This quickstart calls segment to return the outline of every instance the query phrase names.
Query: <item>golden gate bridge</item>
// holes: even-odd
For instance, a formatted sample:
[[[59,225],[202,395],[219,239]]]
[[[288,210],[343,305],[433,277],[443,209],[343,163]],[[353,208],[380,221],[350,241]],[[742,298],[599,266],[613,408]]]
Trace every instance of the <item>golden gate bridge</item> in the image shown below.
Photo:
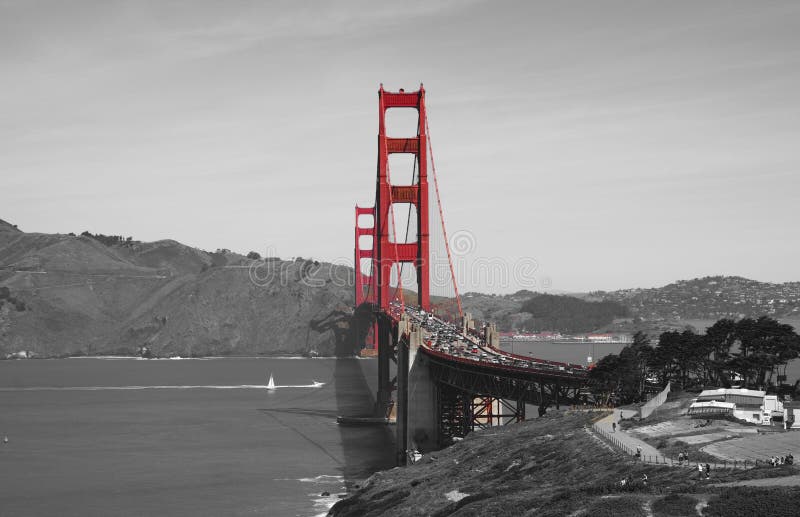
[[[377,420],[395,420],[397,427],[396,453],[398,464],[406,464],[409,450],[428,451],[443,447],[477,429],[524,420],[526,405],[537,405],[541,416],[549,406],[580,403],[588,372],[584,366],[517,355],[501,350],[497,328],[491,323],[478,324],[463,310],[457,284],[452,254],[448,243],[425,103],[425,90],[389,92],[381,84],[378,94],[379,111],[377,175],[374,207],[355,207],[355,321],[366,321],[355,333],[368,351],[378,359],[378,385],[375,411]],[[432,232],[442,240],[452,296],[440,297],[441,303],[431,304]],[[387,136],[386,113],[394,109],[417,110],[416,134],[401,137]],[[413,157],[410,185],[392,183],[389,157],[395,154],[407,154]],[[395,205],[409,205],[404,242],[398,241]],[[413,290],[403,288],[406,263],[414,277]],[[428,169],[430,160],[435,208],[431,211]],[[412,225],[412,206],[418,216]],[[431,219],[440,223],[431,225]]]

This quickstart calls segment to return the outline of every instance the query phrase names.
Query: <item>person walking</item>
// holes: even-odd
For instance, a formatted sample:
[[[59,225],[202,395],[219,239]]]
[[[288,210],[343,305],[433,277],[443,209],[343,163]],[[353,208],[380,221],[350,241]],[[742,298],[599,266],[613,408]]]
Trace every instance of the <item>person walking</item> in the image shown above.
[[[706,479],[710,479],[710,464],[706,463],[705,466],[705,471]]]
[[[617,426],[616,422],[612,422],[612,432],[616,433],[616,426]]]

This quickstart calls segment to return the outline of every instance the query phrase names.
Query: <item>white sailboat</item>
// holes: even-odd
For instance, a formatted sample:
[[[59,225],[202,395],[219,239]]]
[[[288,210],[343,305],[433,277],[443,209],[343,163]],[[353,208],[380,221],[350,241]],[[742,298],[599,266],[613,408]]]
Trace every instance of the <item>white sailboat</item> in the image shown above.
[[[277,388],[276,387],[272,373],[270,373],[270,375],[268,383],[266,387],[266,389],[270,390],[274,390]]]

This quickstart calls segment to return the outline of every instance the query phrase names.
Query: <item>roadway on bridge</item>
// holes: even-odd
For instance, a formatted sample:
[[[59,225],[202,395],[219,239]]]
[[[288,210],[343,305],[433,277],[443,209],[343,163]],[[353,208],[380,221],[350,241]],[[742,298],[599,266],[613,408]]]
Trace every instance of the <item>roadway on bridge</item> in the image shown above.
[[[456,363],[469,364],[491,368],[499,371],[534,374],[561,379],[565,382],[583,382],[589,371],[581,365],[515,355],[490,345],[478,331],[472,330],[466,332],[454,324],[441,319],[416,307],[393,303],[391,308],[394,316],[399,319],[399,315],[404,313],[424,331],[423,347],[437,356],[448,359]]]

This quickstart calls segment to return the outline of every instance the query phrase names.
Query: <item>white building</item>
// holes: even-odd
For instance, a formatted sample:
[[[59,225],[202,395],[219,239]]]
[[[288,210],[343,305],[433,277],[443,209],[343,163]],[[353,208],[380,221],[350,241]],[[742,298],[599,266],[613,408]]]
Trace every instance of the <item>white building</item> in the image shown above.
[[[688,411],[688,415],[701,418],[706,418],[714,416],[730,416],[739,420],[759,425],[770,425],[775,421],[786,421],[783,404],[776,395],[766,395],[765,391],[736,388],[721,388],[703,391],[691,405]]]

